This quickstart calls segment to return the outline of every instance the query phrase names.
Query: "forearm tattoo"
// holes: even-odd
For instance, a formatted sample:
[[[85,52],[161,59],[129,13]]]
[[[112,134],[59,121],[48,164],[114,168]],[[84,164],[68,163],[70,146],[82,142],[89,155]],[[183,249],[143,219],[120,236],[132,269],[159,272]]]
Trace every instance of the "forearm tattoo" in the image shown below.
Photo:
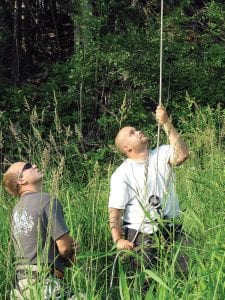
[[[175,141],[172,146],[173,150],[174,150],[174,154],[173,159],[174,160],[173,164],[175,164],[175,166],[178,160],[180,151],[181,151],[181,146],[182,148],[180,141],[180,135],[178,135]]]
[[[109,223],[111,231],[113,229],[117,229],[121,230],[121,224],[120,217],[116,216],[112,216],[112,212],[110,212]]]
[[[172,124],[171,119],[168,119],[168,120],[164,126],[164,130],[167,136],[169,137],[171,132]]]
[[[173,159],[172,164],[175,165],[176,165],[179,159],[179,155],[182,149],[183,145],[183,141],[179,133],[174,133],[178,136],[174,138],[176,140],[171,142],[171,137],[173,129],[174,128],[172,124],[171,119],[168,119],[167,123],[164,126],[164,130],[169,139],[170,139],[170,143],[174,151]]]

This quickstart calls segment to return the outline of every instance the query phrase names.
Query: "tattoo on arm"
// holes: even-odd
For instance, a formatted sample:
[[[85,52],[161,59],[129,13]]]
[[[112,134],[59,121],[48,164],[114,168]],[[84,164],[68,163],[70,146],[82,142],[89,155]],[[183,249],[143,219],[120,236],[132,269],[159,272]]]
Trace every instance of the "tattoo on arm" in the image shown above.
[[[172,146],[172,147],[174,151],[173,161],[173,165],[176,165],[179,157],[179,153],[181,149],[181,146],[179,141],[180,135],[178,135],[177,139],[175,141]]]
[[[109,219],[110,227],[118,227],[118,228],[120,227],[121,217],[121,213],[119,211],[112,209],[110,209],[109,212]]]
[[[168,126],[165,127],[164,125],[164,130],[168,138],[170,136],[172,125],[171,119],[169,119],[166,124]]]
[[[116,209],[110,209],[109,212],[109,224],[111,232],[114,242],[119,239],[121,239],[121,238],[123,234],[121,226],[121,211]]]
[[[163,128],[169,139],[171,145],[174,151],[174,154],[170,163],[175,166],[181,163],[185,160],[184,153],[187,152],[187,147],[181,136],[173,126],[171,120],[168,120],[167,123],[165,123]]]

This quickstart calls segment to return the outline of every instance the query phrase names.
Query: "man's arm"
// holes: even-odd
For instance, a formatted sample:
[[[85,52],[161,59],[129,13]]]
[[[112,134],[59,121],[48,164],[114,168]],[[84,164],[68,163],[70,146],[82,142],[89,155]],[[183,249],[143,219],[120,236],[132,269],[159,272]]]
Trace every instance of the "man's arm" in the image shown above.
[[[114,208],[109,208],[109,220],[110,228],[112,236],[113,242],[117,244],[117,249],[120,250],[129,250],[133,248],[134,246],[135,245],[127,240],[123,239],[122,233],[121,222],[121,218],[123,210]]]
[[[58,239],[57,238],[56,243],[59,253],[59,255],[65,258],[69,259],[70,263],[75,263],[76,259],[76,255],[79,251],[79,246],[68,233],[66,233]]]
[[[162,106],[158,106],[156,110],[156,118],[159,123],[163,126],[163,128],[167,135],[169,139],[170,145],[173,147],[174,151],[174,155],[170,158],[169,162],[172,166],[173,165],[177,166],[181,164],[187,159],[189,155],[189,151],[187,146],[180,134],[177,131],[170,120],[164,107]]]
[[[76,258],[76,254],[79,250],[79,246],[75,240],[70,236],[68,227],[65,222],[62,205],[60,203],[57,199],[53,199],[47,202],[43,209],[43,222],[47,228],[49,228],[51,237],[55,243],[58,250],[58,254],[65,259],[65,266],[69,267],[75,262]]]
[[[68,233],[66,233],[58,239],[57,238],[56,243],[60,256],[62,256],[64,258],[70,258],[74,256],[79,250],[79,246]]]

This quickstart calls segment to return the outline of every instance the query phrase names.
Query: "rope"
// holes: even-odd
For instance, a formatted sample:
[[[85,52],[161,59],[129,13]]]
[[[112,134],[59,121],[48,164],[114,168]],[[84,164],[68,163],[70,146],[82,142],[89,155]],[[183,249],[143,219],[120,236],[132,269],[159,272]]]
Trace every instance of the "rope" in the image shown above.
[[[160,17],[161,21],[160,32],[160,69],[159,88],[159,101],[158,105],[162,105],[162,79],[163,59],[163,0],[161,0],[161,10]],[[155,198],[157,195],[157,191],[158,183],[157,185],[158,179],[158,169],[159,153],[160,133],[160,125],[158,122],[157,137],[157,143],[156,150],[157,148],[156,165],[156,179],[155,184]],[[148,173],[149,159],[149,155],[148,157],[145,166],[145,183],[144,181],[145,190],[144,197],[146,197],[147,193],[147,187]],[[131,242],[134,243],[135,240],[138,234],[138,231],[140,230],[137,230],[136,234],[132,240]],[[141,228],[144,222],[145,216],[142,221],[139,228]]]
[[[159,100],[158,105],[161,106],[162,104],[162,79],[163,59],[163,0],[161,0],[161,7],[160,20],[161,18],[160,24],[161,22],[160,31],[160,67],[159,86]],[[156,181],[155,192],[155,196],[157,196],[157,189],[158,183],[157,185],[158,177],[158,168],[159,152],[160,132],[160,125],[158,122],[157,137],[157,143],[156,150],[157,148],[156,168]],[[115,271],[115,266],[120,254],[122,251],[121,249],[117,254],[114,260],[111,276],[110,284],[109,288],[111,289],[113,284],[113,280]],[[147,186],[148,167],[149,157],[148,157],[145,168],[145,183]],[[139,231],[137,229],[137,231],[133,239],[132,238],[132,243],[134,243]],[[144,218],[140,226],[141,227],[144,221]],[[108,295],[106,299],[107,300],[108,299]]]
[[[161,18],[160,37],[160,69],[159,88],[159,101],[158,105],[161,106],[162,104],[162,78],[163,60],[163,0],[161,0]],[[156,180],[155,193],[155,197],[157,194],[157,190],[158,186],[157,181],[158,183],[158,170],[159,152],[160,133],[161,126],[158,122],[157,137],[157,144],[156,149],[157,149],[156,168]]]
[[[159,105],[163,104],[162,103],[162,73],[163,57],[163,0],[161,0],[161,19],[160,36],[160,72],[159,89]]]

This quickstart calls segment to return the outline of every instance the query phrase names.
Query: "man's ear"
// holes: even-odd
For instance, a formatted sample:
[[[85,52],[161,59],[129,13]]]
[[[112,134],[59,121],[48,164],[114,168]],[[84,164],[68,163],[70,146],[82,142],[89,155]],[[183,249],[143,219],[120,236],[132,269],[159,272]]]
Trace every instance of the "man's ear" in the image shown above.
[[[27,182],[22,178],[21,178],[17,180],[17,184],[19,185],[23,185]]]
[[[126,153],[131,152],[132,151],[132,147],[128,144],[127,144],[123,146],[125,154]]]

